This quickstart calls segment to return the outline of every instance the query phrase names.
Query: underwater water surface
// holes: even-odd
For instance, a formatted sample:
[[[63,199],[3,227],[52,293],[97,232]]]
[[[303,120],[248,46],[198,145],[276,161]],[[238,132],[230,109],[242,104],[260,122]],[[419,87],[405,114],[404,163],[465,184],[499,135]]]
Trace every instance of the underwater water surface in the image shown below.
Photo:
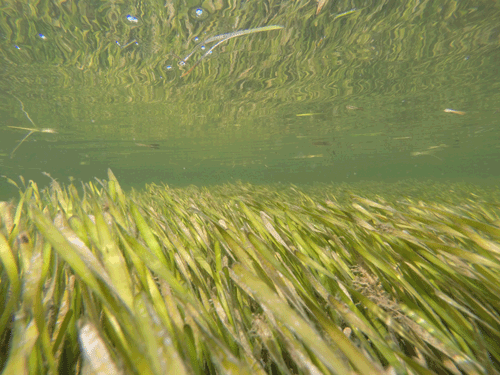
[[[0,174],[15,180],[20,175],[46,186],[50,181],[47,174],[63,182],[103,178],[110,167],[124,187],[140,187],[149,182],[164,182],[174,186],[219,184],[238,180],[260,184],[284,183],[309,184],[329,182],[421,180],[458,181],[495,185],[500,175],[500,25],[500,4],[490,1],[287,1],[181,1],[119,2],[97,1],[33,2],[2,0],[0,18]],[[0,185],[1,197],[10,197],[16,191],[3,178]]]

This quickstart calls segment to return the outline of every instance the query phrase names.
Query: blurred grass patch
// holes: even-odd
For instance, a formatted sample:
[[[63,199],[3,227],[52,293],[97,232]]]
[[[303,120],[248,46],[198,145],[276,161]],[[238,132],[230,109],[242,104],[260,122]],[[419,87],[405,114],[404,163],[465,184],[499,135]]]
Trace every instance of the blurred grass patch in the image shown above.
[[[366,194],[353,188],[327,186],[307,192],[293,186],[280,190],[241,183],[216,187],[173,189],[166,185],[149,185],[142,191],[123,192],[110,170],[109,180],[85,184],[80,192],[74,185],[62,186],[53,180],[51,187],[40,192],[34,182],[23,183],[18,203],[0,203],[0,305],[0,368],[4,373],[155,374],[207,374],[214,373],[253,374],[494,374],[500,370],[500,258],[499,195],[455,188],[454,194],[429,186],[413,187],[413,193],[405,195],[397,190]]]

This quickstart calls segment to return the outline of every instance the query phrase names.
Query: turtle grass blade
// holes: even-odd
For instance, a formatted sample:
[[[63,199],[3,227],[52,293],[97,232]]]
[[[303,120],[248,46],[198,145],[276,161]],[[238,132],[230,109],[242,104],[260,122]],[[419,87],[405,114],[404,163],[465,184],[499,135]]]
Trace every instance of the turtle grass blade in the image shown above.
[[[204,189],[174,189],[167,186],[148,185],[145,192],[123,192],[112,174],[108,180],[86,185],[80,198],[74,187],[55,184],[39,193],[34,183],[26,182],[18,204],[1,204],[2,224],[0,228],[0,271],[1,339],[5,346],[0,361],[9,371],[48,373],[71,361],[73,370],[88,371],[92,365],[111,373],[143,373],[151,375],[167,371],[200,375],[206,373],[357,373],[361,374],[442,372],[447,373],[494,373],[500,358],[499,246],[494,234],[499,218],[494,204],[484,214],[477,210],[474,201],[458,202],[457,206],[430,204],[440,211],[427,210],[427,203],[411,204],[412,210],[398,199],[347,197],[345,201],[332,190],[326,195],[337,203],[303,193],[295,187],[284,192],[242,183]],[[104,354],[93,363],[83,357],[92,350],[92,341],[80,339],[86,334]],[[462,216],[490,226],[463,221]]]
[[[107,346],[97,328],[92,322],[80,321],[79,338],[81,348],[84,359],[84,369],[87,365],[87,371],[93,374],[97,374],[118,375],[120,372],[117,366],[114,362],[110,354]]]
[[[452,222],[458,224],[459,226],[464,224],[483,232],[488,234],[495,238],[500,238],[500,228],[496,226],[466,217],[466,216],[451,212],[435,207],[425,206],[426,210],[433,212],[437,214],[448,218],[452,220]],[[414,207],[410,205],[409,208],[417,209],[421,209],[423,207]]]
[[[71,246],[78,258],[82,260],[87,267],[100,279],[107,285],[109,289],[117,295],[121,297],[120,289],[116,287],[112,279],[109,275],[107,270],[102,265],[98,259],[94,254],[72,230],[64,226],[60,226],[60,228],[54,228],[60,232]],[[96,243],[99,239],[96,235]]]
[[[24,276],[23,296],[23,308],[24,312],[30,314],[34,318],[39,334],[39,340],[44,358],[46,359],[50,373],[55,374],[57,370],[56,362],[53,353],[45,317],[45,312],[42,303],[42,261],[43,263],[41,238],[38,237],[36,248],[31,260],[29,268]]]
[[[65,336],[67,331],[66,331],[71,319],[73,316],[73,310],[68,310],[67,312],[62,315],[61,314],[61,319],[59,324],[58,325],[59,330],[55,332],[58,334],[54,336],[53,344],[52,349],[54,356],[57,356],[61,344]]]
[[[160,349],[161,344],[158,342],[152,320],[147,310],[146,303],[147,303],[144,294],[139,294],[134,301],[134,307],[137,325],[140,331],[142,340],[141,345],[148,359],[151,370],[154,374],[159,375],[162,368],[166,369],[167,367],[164,349]]]
[[[23,212],[24,203],[30,198],[32,190],[31,188],[28,188],[24,193],[20,193],[21,197],[16,209],[16,211],[12,225],[12,230],[10,231],[8,239],[11,246],[14,242],[15,238],[19,235],[20,229],[20,224],[21,216]]]
[[[0,260],[9,280],[10,286],[10,290],[7,296],[3,297],[4,302],[6,298],[8,302],[4,304],[0,319],[0,337],[2,336],[6,326],[18,302],[19,296],[20,296],[21,286],[18,267],[13,253],[6,238],[0,233]]]
[[[329,335],[331,339],[340,349],[343,353],[350,361],[360,374],[373,374],[382,373],[382,369],[369,361],[358,348],[356,348],[353,344],[339,328],[339,327],[334,324],[332,320],[327,317],[325,313],[312,303],[308,303],[308,307],[312,312],[325,332]]]
[[[239,263],[233,265],[230,271],[230,277],[238,286],[265,307],[265,311],[283,324],[289,329],[296,334],[299,339],[305,344],[318,359],[334,373],[342,374],[349,372],[349,369],[338,355],[310,325],[292,309],[275,293],[271,290],[269,286],[247,270]]]
[[[103,302],[109,306],[115,311],[117,311],[117,306],[114,300],[108,292],[114,292],[115,296],[120,296],[115,291],[112,283],[107,283],[108,291],[106,291],[98,281],[94,274],[80,256],[78,252],[73,246],[55,226],[35,207],[31,205],[31,215],[38,229],[47,240],[54,248],[62,259],[63,259],[71,266],[74,271],[92,291],[98,295]],[[102,277],[103,275],[98,275]]]
[[[186,312],[194,321],[199,329],[199,333],[201,334],[206,345],[210,348],[208,352],[216,366],[219,368],[220,373],[226,374],[243,375],[249,375],[253,373],[249,366],[248,366],[242,361],[238,359],[220,339],[220,335],[219,337],[212,332],[204,318],[192,305],[186,305]]]
[[[115,201],[118,201],[121,207],[124,208],[126,207],[126,198],[124,193],[121,187],[111,169],[108,169],[108,179],[109,177],[108,186],[108,190],[112,199]]]
[[[164,253],[162,251],[160,246],[151,229],[144,218],[140,213],[136,205],[132,203],[130,205],[132,216],[139,231],[144,240],[153,253],[160,262],[165,265],[167,264],[167,260]]]
[[[292,374],[285,361],[281,347],[278,341],[278,336],[276,333],[264,319],[259,317],[254,320],[254,324],[257,331],[262,340],[263,346],[269,353],[272,359],[279,369],[281,374],[288,375]]]
[[[113,240],[107,225],[100,210],[99,211],[96,205],[94,211],[96,213],[95,217],[98,233],[100,254],[107,272],[109,274],[111,281],[115,287],[121,298],[131,310],[133,304],[132,283],[123,254],[118,248],[116,241]]]
[[[401,369],[401,365],[398,360],[394,352],[394,348],[390,348],[393,343],[387,341],[379,332],[370,319],[364,316],[354,304],[350,300],[347,305],[340,302],[331,296],[328,296],[328,304],[334,308],[347,323],[349,323],[349,326],[356,334],[357,339],[361,341],[361,347],[368,352],[371,358],[378,358],[381,356],[396,369]],[[375,349],[379,352],[378,354]],[[374,321],[373,323],[378,323]]]
[[[147,267],[165,280],[175,293],[176,297],[186,302],[193,302],[190,292],[180,283],[172,272],[168,269],[164,263],[160,260],[147,248],[142,245],[134,238],[125,233],[121,232],[122,240],[127,242],[129,246],[124,247],[129,251],[134,251]]]
[[[284,347],[290,356],[302,373],[315,375],[324,374],[328,374],[329,372],[320,361],[316,361],[309,355],[303,355],[307,350],[301,341],[297,339],[287,327],[286,325],[276,326],[277,334]]]
[[[36,353],[33,349],[39,335],[36,323],[33,319],[27,324],[22,316],[17,316],[15,321],[13,338],[7,363],[3,369],[2,374],[21,374],[23,375],[37,372],[30,369],[29,362],[29,358],[32,353]]]

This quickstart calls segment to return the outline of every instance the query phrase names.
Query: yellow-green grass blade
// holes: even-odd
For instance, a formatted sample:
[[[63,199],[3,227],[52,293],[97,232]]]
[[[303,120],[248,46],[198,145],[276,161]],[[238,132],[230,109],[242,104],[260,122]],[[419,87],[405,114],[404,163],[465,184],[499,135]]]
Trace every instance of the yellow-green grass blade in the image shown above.
[[[335,344],[350,361],[351,364],[362,374],[373,374],[382,373],[382,368],[369,361],[358,348],[355,347],[352,343],[333,321],[326,316],[327,315],[312,303],[308,303],[308,306],[323,329]]]
[[[161,345],[158,341],[154,331],[153,322],[152,322],[146,307],[145,295],[141,294],[135,298],[134,304],[136,323],[141,334],[141,347],[149,361],[148,362],[152,372],[157,375],[160,374],[167,369],[167,364],[164,351],[160,349]]]
[[[126,263],[122,253],[118,248],[115,241],[112,238],[107,225],[102,215],[96,207],[94,211],[96,214],[96,224],[100,241],[98,245],[101,253],[101,258],[112,283],[115,287],[122,300],[126,303],[127,306],[131,309],[133,304],[132,283]]]
[[[2,335],[9,320],[18,302],[21,289],[21,282],[20,282],[18,266],[13,253],[6,238],[0,232],[0,259],[4,269],[7,274],[9,282],[9,289],[10,289],[7,302],[3,307],[0,318],[0,336]]]
[[[125,195],[118,181],[115,176],[111,170],[112,169],[108,169],[108,190],[112,199],[118,202],[122,208],[126,208],[126,200]]]
[[[113,348],[117,353],[117,357],[121,357],[130,369],[139,369],[139,372],[143,373],[152,374],[146,355],[141,351],[139,343],[141,342],[140,335],[133,323],[138,321],[136,318],[130,319],[126,322],[121,324],[115,316],[105,307],[103,307],[104,316],[103,319],[103,323],[104,331],[109,339],[108,342],[113,344]]]
[[[118,288],[106,269],[95,255],[75,233],[69,228],[63,225],[56,229],[59,233],[63,235],[65,240],[70,244],[71,248],[75,253],[75,254],[93,273],[96,276],[106,284],[108,288],[121,298],[123,298]]]
[[[229,255],[234,257],[248,268],[252,270],[254,265],[252,259],[242,246],[221,226],[217,224],[214,225],[220,234],[223,240],[221,243],[226,244],[227,248],[229,251]]]
[[[166,265],[167,264],[167,260],[164,253],[163,253],[159,244],[150,228],[141,214],[135,204],[131,203],[130,207],[132,216],[139,231],[142,237],[146,243],[158,260],[162,263]]]
[[[47,362],[50,373],[55,374],[57,370],[55,359],[52,352],[52,348],[48,331],[45,320],[45,312],[42,305],[42,286],[41,282],[42,270],[42,247],[41,240],[39,237],[36,248],[30,262],[30,266],[24,277],[23,294],[22,293],[23,303],[23,311],[33,317],[39,333],[39,341],[42,351],[44,357]]]
[[[186,305],[186,311],[194,321],[199,329],[199,331],[202,336],[203,340],[209,349],[209,354],[221,373],[238,375],[236,374],[248,375],[252,374],[250,367],[236,357],[229,349],[212,331],[203,317],[192,305]]]
[[[98,295],[104,303],[109,304],[116,311],[116,306],[110,295],[105,292],[91,270],[83,260],[78,252],[73,246],[41,212],[35,207],[31,205],[31,215],[38,229],[49,243],[50,242],[60,257],[66,261],[70,265],[74,271],[92,291]],[[114,291],[113,284],[107,283],[110,291]],[[107,281],[103,274],[101,273],[96,276],[102,277],[103,281]]]
[[[450,219],[455,223],[459,225],[463,225],[464,224],[493,236],[495,238],[500,238],[500,229],[496,226],[486,223],[475,220],[459,214],[446,211],[442,209],[429,206],[426,206],[425,209],[437,213]]]
[[[120,371],[113,359],[108,348],[103,339],[101,334],[93,323],[82,320],[79,323],[80,327],[79,332],[79,339],[81,350],[83,355],[84,367],[87,366],[86,370],[91,374],[100,375],[119,375]]]
[[[284,325],[279,325],[275,327],[281,342],[288,354],[299,369],[301,373],[316,375],[331,373],[328,369],[324,367],[321,361],[315,360],[314,355],[310,355],[305,345],[295,337],[291,331]],[[339,371],[343,371],[340,367]]]
[[[268,253],[269,251],[265,249],[265,245],[249,232],[248,238],[253,238],[252,245],[256,245],[255,249],[259,248],[259,251],[252,252],[253,256],[255,257],[265,273],[267,277],[271,280],[273,288],[278,292],[280,296],[285,297],[289,302],[293,304],[296,309],[301,312],[302,316],[306,316],[306,315],[303,309],[304,307],[303,303],[295,290],[301,288],[301,284],[297,282],[294,283],[277,270],[274,266],[279,264],[272,257],[268,256],[272,263],[268,261],[265,257],[260,254],[264,253]],[[290,274],[284,267],[278,267],[287,274]],[[292,281],[296,281],[294,277],[292,277]]]
[[[175,293],[176,297],[184,301],[193,301],[189,292],[167,267],[166,264],[159,259],[148,249],[141,244],[134,238],[128,235],[122,231],[122,235],[125,241],[129,244],[131,248],[151,271],[155,273],[165,280]]]
[[[70,322],[73,317],[73,310],[69,309],[65,312],[59,315],[58,320],[58,326],[57,324],[58,330],[54,332],[57,334],[54,337],[52,348],[53,354],[56,357],[60,357],[60,353],[59,349],[61,344],[63,341],[66,334],[66,330]]]
[[[296,277],[291,273],[279,262],[275,256],[273,251],[262,241],[254,234],[250,231],[247,235],[248,239],[254,247],[265,259],[268,262],[277,270],[283,274],[286,277],[292,280]]]
[[[146,274],[147,282],[147,287],[146,291],[148,292],[156,312],[163,323],[168,330],[171,336],[175,334],[175,330],[173,326],[164,300],[149,270],[148,269]],[[173,341],[178,341],[174,336]]]
[[[262,281],[239,264],[234,264],[230,271],[231,278],[247,293],[254,298],[265,307],[267,313],[272,315],[289,329],[297,335],[319,359],[323,363],[334,373],[346,373],[349,371],[345,364],[317,332],[309,324],[287,305],[285,301],[280,298]]]
[[[387,362],[397,369],[402,368],[396,357],[390,342],[387,341],[384,336],[381,335],[378,329],[374,325],[378,322],[371,322],[369,318],[365,317],[354,304],[350,300],[346,305],[329,296],[328,302],[342,317],[349,325],[350,328],[356,333],[357,339],[361,341],[361,347],[370,354],[370,358],[378,358],[379,355],[375,352],[374,347],[375,347]]]
[[[17,206],[12,225],[12,229],[8,236],[8,240],[11,247],[20,232],[20,226],[21,216],[23,212],[24,207],[24,203],[31,197],[32,190],[33,189],[29,188],[23,193],[20,192],[20,198],[19,202]]]
[[[277,335],[275,331],[270,327],[268,323],[264,321],[265,317],[256,317],[254,323],[254,328],[262,341],[264,347],[268,352],[270,356],[278,368],[281,373],[287,375],[291,375],[290,369],[285,361],[281,347],[278,341]]]
[[[33,352],[33,348],[38,338],[38,332],[36,324],[33,319],[28,323],[25,322],[22,316],[17,316],[14,326],[14,332],[10,349],[8,360],[3,370],[2,374],[18,374],[27,375],[31,373],[28,361],[30,356]]]

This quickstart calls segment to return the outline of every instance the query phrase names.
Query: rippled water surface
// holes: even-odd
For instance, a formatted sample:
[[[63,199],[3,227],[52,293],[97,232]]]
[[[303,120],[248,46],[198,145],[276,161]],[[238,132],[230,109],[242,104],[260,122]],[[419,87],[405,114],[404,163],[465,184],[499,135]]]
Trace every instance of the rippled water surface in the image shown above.
[[[208,185],[238,180],[256,183],[307,183],[337,181],[418,179],[461,180],[496,183],[500,175],[500,3],[494,1],[423,1],[270,0],[144,1],[0,0],[0,174],[15,180],[20,175],[46,185],[49,175],[62,181],[103,178],[110,167],[125,188],[159,180],[174,185]],[[2,196],[14,194],[6,179],[1,179],[0,189]]]

